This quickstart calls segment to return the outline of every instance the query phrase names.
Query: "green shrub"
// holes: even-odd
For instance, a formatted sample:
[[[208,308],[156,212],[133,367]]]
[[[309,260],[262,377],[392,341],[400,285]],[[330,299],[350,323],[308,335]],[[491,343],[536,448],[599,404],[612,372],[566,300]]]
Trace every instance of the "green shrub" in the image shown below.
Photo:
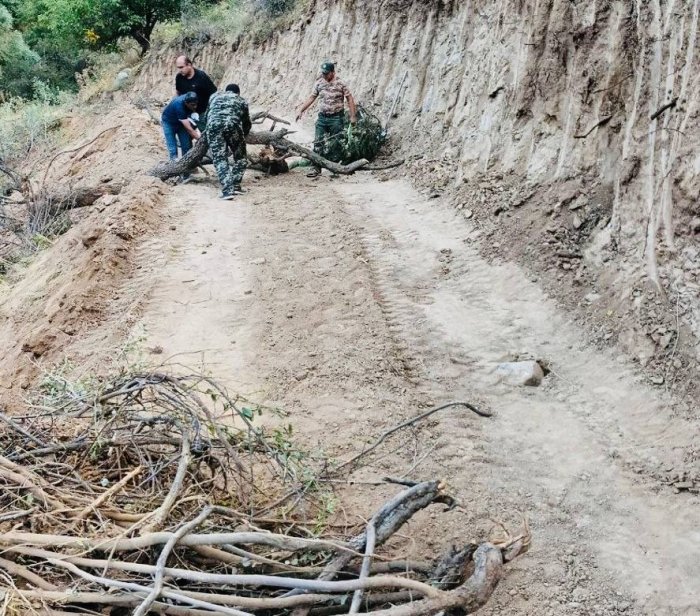
[[[386,140],[386,131],[377,117],[367,111],[362,105],[358,105],[356,122],[354,126],[349,123],[349,117],[346,111],[346,127],[344,136],[342,161],[346,164],[361,159],[374,160]]]
[[[255,0],[255,7],[268,15],[276,17],[281,16],[289,12],[297,6],[297,0]]]
[[[0,105],[0,160],[12,169],[21,170],[26,164],[25,158],[37,149],[47,148],[57,137],[57,130],[60,125],[60,119],[66,115],[68,106],[72,104],[75,99],[72,94],[61,92],[43,83],[36,83],[34,86],[42,99],[28,100],[16,97]],[[7,187],[8,178],[0,174],[0,191]]]
[[[180,40],[187,43],[202,42],[209,40],[234,40],[246,31],[250,23],[250,12],[244,0],[227,0],[213,4],[198,4],[181,23]]]

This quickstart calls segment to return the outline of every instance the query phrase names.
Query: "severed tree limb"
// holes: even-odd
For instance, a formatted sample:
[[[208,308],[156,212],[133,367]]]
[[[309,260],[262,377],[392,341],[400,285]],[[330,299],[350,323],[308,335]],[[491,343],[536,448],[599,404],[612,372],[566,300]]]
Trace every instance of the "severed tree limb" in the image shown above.
[[[301,595],[294,597],[277,597],[261,598],[247,597],[225,594],[208,593],[182,590],[182,593],[189,597],[205,600],[217,605],[234,605],[244,609],[258,610],[277,609],[284,609],[303,604],[318,604],[326,602],[340,602],[346,599],[346,595]],[[95,604],[106,605],[136,606],[142,601],[138,593],[119,594],[115,593],[78,592],[66,591],[23,591],[27,598],[53,603]],[[385,596],[399,596],[399,593],[385,593]],[[154,611],[159,611],[156,603],[150,608]],[[194,611],[182,612],[188,615],[198,613]],[[400,591],[406,594],[410,591]]]
[[[372,518],[376,532],[375,543],[378,547],[387,540],[396,532],[418,511],[435,502],[440,502],[445,496],[442,492],[442,484],[438,481],[430,481],[417,484],[402,492],[381,507]],[[346,567],[352,558],[346,554],[339,554],[327,564],[318,580],[331,580],[342,570]],[[367,530],[366,530],[349,541],[349,545],[356,550],[366,549],[367,541]],[[293,616],[307,616],[309,608],[300,608],[293,611]]]
[[[451,589],[461,584],[464,579],[467,566],[479,545],[470,543],[460,549],[453,546],[440,558],[430,575],[431,584],[440,589]]]
[[[46,447],[46,444],[44,443],[34,435],[29,432],[23,428],[13,420],[9,417],[4,414],[5,413],[0,412],[0,421],[7,424],[16,431],[29,440],[40,447]]]
[[[398,167],[405,163],[405,159],[398,159],[398,160],[382,163],[373,164],[369,164],[363,167],[363,170],[373,171],[377,171],[386,170]]]
[[[368,612],[372,616],[431,616],[440,612],[458,609],[463,613],[473,613],[485,605],[503,576],[504,557],[500,548],[486,542],[478,547],[474,555],[474,571],[464,584],[452,591],[444,592],[441,597],[424,599],[407,604],[376,611]]]
[[[192,458],[190,443],[185,431],[183,429],[182,434],[182,444],[180,458],[177,470],[169,491],[165,498],[154,514],[153,519],[144,528],[144,532],[152,532],[160,528],[174,505],[182,488],[189,464]]]
[[[81,187],[63,187],[59,190],[55,192],[42,191],[36,201],[48,208],[50,212],[54,214],[75,209],[92,206],[97,200],[106,195],[119,195],[123,187],[120,183],[109,182],[110,183]]]
[[[251,114],[251,123],[258,123],[264,121],[265,119],[269,119],[273,121],[273,123],[281,123],[286,125],[290,125],[290,122],[282,118],[276,116],[268,112],[258,112]]]
[[[165,543],[173,536],[171,532],[156,532],[130,538],[120,538],[98,539],[78,536],[45,534],[12,531],[0,534],[0,545],[9,546],[15,545],[60,547],[82,549],[91,551],[118,552],[138,550]],[[194,534],[185,535],[178,543],[183,546],[210,546],[228,544],[264,545],[284,550],[334,551],[346,553],[350,559],[362,555],[350,545],[326,540],[308,539],[278,534],[261,532],[232,532],[228,533]],[[436,482],[426,482],[431,484]]]
[[[93,502],[87,506],[76,516],[76,520],[81,520],[89,515],[92,511],[96,511],[98,507],[118,492],[143,471],[143,466],[138,466],[130,472],[118,482],[103,493]]]
[[[107,606],[135,607],[142,601],[138,593],[124,593],[120,594],[112,593],[59,591],[22,590],[22,598],[29,600],[35,600],[45,604],[49,603],[56,604],[93,604]],[[173,616],[225,616],[222,611],[201,610],[188,607],[182,607],[161,603],[155,603],[151,608],[151,612]],[[69,613],[43,608],[41,614],[45,613],[49,616],[65,616],[69,614],[75,616],[76,611]],[[16,593],[12,591],[0,589],[0,602]]]
[[[25,567],[19,564],[4,558],[0,558],[0,568],[11,574],[22,578],[37,588],[49,591],[54,591],[58,590],[58,587],[50,583],[40,576],[32,572]]]
[[[62,501],[49,495],[43,488],[47,486],[36,485],[44,482],[38,477],[33,477],[32,473],[8,460],[3,456],[0,455],[0,476],[6,480],[29,492],[47,507],[56,510],[62,510],[67,507]]]
[[[339,164],[326,159],[310,149],[285,139],[279,142],[274,144],[276,148],[284,151],[287,150],[292,151],[309,160],[316,165],[326,168],[335,173],[340,174],[351,174],[369,164],[369,160],[363,159],[344,165]]]
[[[361,579],[337,581],[313,580],[276,576],[249,574],[219,574],[173,568],[164,568],[164,574],[169,577],[203,583],[227,585],[265,586],[273,588],[300,589],[323,593],[336,593],[352,591],[359,589],[379,589],[392,588],[412,590],[426,597],[439,597],[443,592],[414,579],[385,575]],[[46,557],[46,562],[66,569],[74,574],[94,582],[109,586],[112,579],[94,576],[77,567],[72,561],[81,562],[79,558],[56,554],[53,558]],[[140,565],[136,563],[118,563],[118,569],[156,572],[157,567],[150,565]],[[140,591],[150,592],[150,588],[137,585],[129,588],[115,585],[114,587]],[[163,590],[162,596],[179,600],[171,592]],[[109,568],[116,568],[114,561],[109,561]],[[17,548],[17,552],[26,553],[25,548]]]
[[[366,542],[365,555],[363,558],[359,579],[361,580],[365,579],[369,576],[372,559],[374,552],[376,540],[376,533],[375,520],[373,517],[367,525],[366,532]],[[363,595],[363,590],[359,589],[354,592],[349,614],[356,614],[360,608]]]
[[[290,141],[284,137],[291,132],[283,128],[273,132],[265,131],[251,131],[246,137],[246,143],[256,145],[268,145],[282,151],[290,151],[306,158],[316,165],[326,168],[334,173],[348,175],[369,164],[367,160],[363,159],[344,165],[326,159],[310,149]],[[173,161],[161,162],[149,171],[151,175],[163,180],[180,175],[187,174],[200,165],[208,150],[208,141],[205,133],[182,158]]]
[[[337,471],[351,465],[377,448],[390,436],[401,429],[408,427],[424,419],[437,412],[456,406],[464,406],[478,415],[484,417],[491,417],[491,414],[481,410],[467,402],[451,402],[433,408],[390,429],[385,432],[369,447],[345,462],[334,470]]]
[[[200,545],[192,548],[195,552],[206,558],[231,565],[236,566],[240,566],[243,559],[226,551],[208,546]]]
[[[172,551],[180,539],[202,523],[212,512],[212,507],[206,507],[196,518],[181,526],[173,535],[164,546],[157,561],[153,588],[149,594],[134,612],[132,616],[146,616],[151,607],[163,590],[164,572],[167,561]]]

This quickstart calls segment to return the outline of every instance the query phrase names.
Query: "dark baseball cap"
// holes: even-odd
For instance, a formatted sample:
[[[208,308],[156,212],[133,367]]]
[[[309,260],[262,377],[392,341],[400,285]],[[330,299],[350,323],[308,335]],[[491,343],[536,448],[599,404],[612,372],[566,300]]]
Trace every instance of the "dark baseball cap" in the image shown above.
[[[185,103],[194,103],[198,102],[198,97],[196,93],[192,91],[185,93],[183,101],[184,100]]]
[[[330,62],[324,62],[321,66],[321,71],[323,74],[327,74],[333,72],[334,72],[335,68],[334,63]]]

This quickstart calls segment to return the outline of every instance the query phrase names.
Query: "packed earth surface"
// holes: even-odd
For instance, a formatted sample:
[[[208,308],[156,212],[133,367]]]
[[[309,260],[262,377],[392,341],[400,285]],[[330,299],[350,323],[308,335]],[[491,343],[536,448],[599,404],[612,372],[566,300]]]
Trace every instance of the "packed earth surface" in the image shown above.
[[[191,183],[173,188],[151,213],[160,220],[131,239],[129,273],[108,288],[114,300],[73,353],[92,369],[107,359],[98,352],[118,340],[138,340],[151,364],[207,373],[238,394],[284,411],[284,419],[307,445],[339,459],[348,458],[384,430],[434,404],[464,399],[494,414],[488,419],[456,407],[433,416],[410,433],[391,438],[369,465],[351,476],[345,504],[369,515],[393,490],[375,485],[384,475],[445,479],[462,506],[446,514],[424,513],[408,526],[413,556],[490,531],[494,520],[516,526],[523,514],[530,520],[534,544],[528,555],[516,561],[484,614],[693,614],[700,600],[696,580],[700,572],[697,492],[676,489],[694,469],[697,435],[692,422],[674,414],[672,400],[647,386],[644,378],[622,354],[597,348],[570,314],[548,298],[526,272],[514,264],[488,262],[475,247],[478,229],[447,203],[423,196],[404,179],[365,172],[351,177],[308,179],[300,168],[285,176],[246,175],[247,193],[232,202],[221,201],[215,176],[199,173]],[[548,371],[540,387],[518,387],[496,371],[500,362],[537,359]]]
[[[145,174],[163,155],[160,131],[144,102],[144,90],[170,87],[161,74],[171,70],[165,51],[142,70],[133,92],[116,94],[87,120],[64,120],[64,128],[78,147],[54,160],[43,181],[109,187],[90,207],[72,212],[73,226],[27,266],[11,273],[0,292],[0,381],[4,406],[16,411],[47,371],[63,365],[70,377],[109,374],[127,347],[146,366],[175,373],[202,372],[253,403],[280,410],[262,421],[291,427],[308,449],[345,461],[387,430],[435,405],[464,400],[492,415],[484,418],[463,407],[448,408],[386,440],[361,469],[336,484],[342,505],[332,513],[335,524],[360,524],[396,491],[382,478],[443,479],[460,505],[449,512],[422,511],[400,532],[408,541],[401,558],[426,558],[451,544],[483,539],[502,523],[511,529],[528,519],[533,547],[509,566],[505,578],[481,613],[489,615],[605,616],[610,615],[690,616],[700,613],[700,443],[696,322],[697,239],[687,231],[692,206],[682,201],[679,265],[661,258],[659,279],[674,282],[675,295],[661,296],[639,278],[640,264],[606,235],[614,200],[622,230],[640,225],[623,203],[645,196],[637,183],[604,182],[593,167],[548,182],[479,162],[516,147],[499,139],[473,144],[475,161],[452,149],[464,126],[455,120],[447,137],[403,99],[387,153],[407,159],[397,170],[306,178],[304,167],[276,177],[249,170],[243,179],[246,193],[224,202],[211,166],[184,185],[167,185]],[[348,4],[317,1],[315,19],[268,44],[269,56],[247,60],[252,51],[205,47],[200,58],[209,68],[235,52],[242,66],[264,66],[290,40],[311,46],[323,25],[337,35],[338,46],[349,45]],[[621,8],[600,8],[582,15],[591,49],[607,22],[624,22]],[[285,82],[272,75],[268,97],[251,95],[251,107],[291,116],[279,92]],[[388,53],[398,57],[407,46],[398,16],[392,27],[371,36],[399,41]],[[403,63],[385,69],[395,87],[375,95],[390,100],[404,92]],[[503,366],[525,361],[540,374],[527,386]],[[577,141],[580,152],[560,155],[562,169],[598,156]],[[533,153],[566,122],[551,102],[547,130]],[[538,37],[544,18],[536,12],[522,37]],[[500,72],[494,59],[491,106],[499,105]],[[533,118],[502,111],[525,134]],[[293,126],[297,141],[309,143],[311,123]],[[433,126],[415,144],[405,137],[413,127]],[[243,92],[262,90],[251,68]],[[473,9],[448,6],[466,25]],[[446,18],[439,10],[428,21],[431,29]],[[451,55],[446,41],[431,61]],[[544,169],[557,158],[529,162]],[[504,38],[513,24],[499,23]],[[559,102],[573,115],[573,101]]]

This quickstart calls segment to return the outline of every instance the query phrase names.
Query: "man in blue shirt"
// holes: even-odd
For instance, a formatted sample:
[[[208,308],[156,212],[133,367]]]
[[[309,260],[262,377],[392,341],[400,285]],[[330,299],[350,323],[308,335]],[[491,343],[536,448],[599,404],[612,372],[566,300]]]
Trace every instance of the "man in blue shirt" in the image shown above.
[[[192,148],[192,140],[200,139],[201,133],[194,126],[190,119],[191,114],[197,110],[198,98],[194,92],[189,92],[183,95],[175,97],[162,111],[161,122],[170,160],[176,160],[178,152],[178,140],[182,157]]]

